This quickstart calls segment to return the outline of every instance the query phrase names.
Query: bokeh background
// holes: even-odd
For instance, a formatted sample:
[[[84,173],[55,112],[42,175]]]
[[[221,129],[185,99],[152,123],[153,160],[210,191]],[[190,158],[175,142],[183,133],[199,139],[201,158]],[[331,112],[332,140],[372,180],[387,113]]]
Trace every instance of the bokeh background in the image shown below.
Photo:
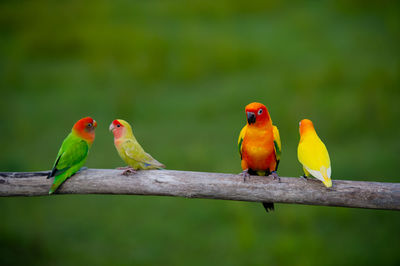
[[[124,165],[115,151],[108,127],[113,118],[122,118],[131,122],[137,137],[146,150],[170,169],[236,173],[241,172],[236,143],[238,134],[245,121],[244,106],[255,100],[266,104],[275,123],[280,128],[283,150],[279,173],[283,176],[298,176],[302,174],[297,158],[298,122],[305,117],[312,119],[318,132],[330,151],[334,179],[342,179],[399,182],[400,137],[400,89],[399,84],[400,10],[398,1],[207,1],[61,1],[38,0],[34,1],[0,1],[0,146],[0,171],[33,171],[50,169],[62,141],[76,120],[89,114],[98,121],[97,137],[87,162],[89,168],[113,168]],[[0,199],[0,265],[378,265],[400,265],[400,212],[276,204],[276,212],[267,215],[260,204],[226,201],[142,196],[57,195],[50,197]]]

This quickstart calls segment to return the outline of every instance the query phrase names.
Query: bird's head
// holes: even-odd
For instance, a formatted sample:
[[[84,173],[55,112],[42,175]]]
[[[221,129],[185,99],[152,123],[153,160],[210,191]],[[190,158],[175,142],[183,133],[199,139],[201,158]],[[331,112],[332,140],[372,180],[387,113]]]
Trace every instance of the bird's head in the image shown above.
[[[97,122],[93,119],[90,117],[85,117],[76,122],[73,127],[73,132],[74,132],[79,136],[88,141],[93,142],[95,137],[95,130],[97,127]]]
[[[311,120],[307,119],[304,119],[300,121],[299,125],[299,129],[300,135],[302,135],[307,132],[311,130],[315,130],[313,124]]]
[[[110,124],[109,129],[113,134],[116,139],[117,139],[124,136],[130,133],[131,135],[132,131],[130,124],[124,120],[120,119],[116,119]]]
[[[257,126],[258,125],[263,125],[270,121],[270,117],[267,109],[263,104],[255,102],[248,104],[245,109],[248,124],[251,125],[253,124]]]

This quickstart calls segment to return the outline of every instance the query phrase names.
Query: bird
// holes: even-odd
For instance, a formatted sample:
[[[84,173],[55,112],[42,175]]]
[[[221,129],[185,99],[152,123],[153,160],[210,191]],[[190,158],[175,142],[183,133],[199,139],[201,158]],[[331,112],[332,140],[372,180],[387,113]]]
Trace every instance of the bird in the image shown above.
[[[330,158],[326,147],[319,137],[316,132],[313,124],[311,120],[307,119],[300,120],[299,127],[300,139],[298,147],[298,161],[302,164],[305,175],[302,177],[306,178],[312,176],[323,182],[324,185],[328,188],[332,186],[331,175],[331,167]]]
[[[97,126],[97,122],[90,117],[85,117],[76,122],[68,136],[64,140],[58,153],[52,169],[47,178],[54,177],[54,181],[49,191],[49,194],[54,193],[61,184],[67,179],[79,171],[84,164],[87,158],[89,150],[95,138],[95,130]]]
[[[161,169],[166,167],[155,159],[149,154],[145,152],[141,145],[139,144],[134,135],[132,129],[130,125],[127,121],[120,119],[115,119],[110,125],[109,130],[113,133],[114,137],[114,144],[117,150],[119,155],[128,165],[128,167],[121,167],[117,169],[125,170],[122,175],[134,174],[138,170]]]
[[[254,102],[249,104],[245,107],[245,111],[247,119],[247,124],[242,129],[239,135],[238,142],[239,153],[241,158],[242,175],[245,181],[252,175],[266,176],[270,175],[275,179],[281,180],[276,171],[277,171],[281,155],[281,142],[278,128],[272,124],[272,121],[266,106],[258,102]],[[269,202],[264,202],[263,205],[266,211],[274,210],[274,204]]]

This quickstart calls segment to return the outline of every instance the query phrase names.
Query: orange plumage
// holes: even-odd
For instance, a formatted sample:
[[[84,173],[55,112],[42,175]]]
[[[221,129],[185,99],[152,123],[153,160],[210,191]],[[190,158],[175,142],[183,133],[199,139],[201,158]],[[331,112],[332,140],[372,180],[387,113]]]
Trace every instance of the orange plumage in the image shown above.
[[[245,181],[252,173],[260,176],[272,175],[276,179],[280,179],[276,172],[279,164],[281,151],[281,145],[279,133],[277,127],[273,126],[270,116],[267,109],[263,104],[254,102],[246,106],[245,110],[247,118],[247,125],[241,130],[238,141],[239,151],[241,157],[241,166],[243,170],[242,174]],[[274,209],[274,204],[269,202],[264,202],[263,205],[267,212]]]
[[[248,120],[241,145],[241,159],[242,157],[241,165],[243,170],[248,170],[251,172],[266,172],[262,175],[267,175],[274,171],[276,172],[278,163],[277,156],[275,149],[273,127],[271,119],[267,109],[265,106],[259,103],[252,103],[247,105],[245,109]]]

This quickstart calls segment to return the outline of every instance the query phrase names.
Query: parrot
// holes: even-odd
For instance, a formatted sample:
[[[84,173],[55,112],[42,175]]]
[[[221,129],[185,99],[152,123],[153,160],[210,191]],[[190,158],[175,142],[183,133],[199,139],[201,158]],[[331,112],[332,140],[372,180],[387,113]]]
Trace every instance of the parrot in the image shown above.
[[[317,134],[314,128],[312,121],[308,119],[302,119],[299,124],[300,139],[298,147],[298,161],[302,164],[305,175],[302,177],[307,178],[307,176],[313,176],[323,182],[324,185],[328,188],[332,186],[331,175],[331,169],[330,158],[326,147]]]
[[[76,122],[73,127],[70,134],[65,138],[58,153],[52,169],[47,178],[54,177],[54,181],[49,191],[49,194],[54,193],[61,184],[67,179],[79,171],[84,164],[88,155],[89,150],[95,138],[95,130],[97,126],[97,122],[90,117],[85,117]]]
[[[250,176],[250,174],[262,176],[272,175],[273,179],[280,179],[276,172],[280,161],[281,153],[281,142],[278,128],[272,124],[272,121],[266,107],[260,103],[254,102],[249,104],[245,107],[245,111],[247,118],[247,124],[242,129],[239,135],[238,142],[239,153],[241,158],[242,175],[245,182]],[[264,202],[263,205],[266,211],[274,210],[274,203]]]
[[[127,175],[132,174],[139,170],[160,169],[165,168],[165,166],[152,157],[150,154],[146,153],[138,142],[133,134],[132,129],[130,125],[127,121],[120,119],[115,119],[110,125],[109,130],[113,133],[114,137],[114,144],[117,150],[119,155],[128,165],[128,167],[121,167],[117,169],[125,170],[122,175]]]

